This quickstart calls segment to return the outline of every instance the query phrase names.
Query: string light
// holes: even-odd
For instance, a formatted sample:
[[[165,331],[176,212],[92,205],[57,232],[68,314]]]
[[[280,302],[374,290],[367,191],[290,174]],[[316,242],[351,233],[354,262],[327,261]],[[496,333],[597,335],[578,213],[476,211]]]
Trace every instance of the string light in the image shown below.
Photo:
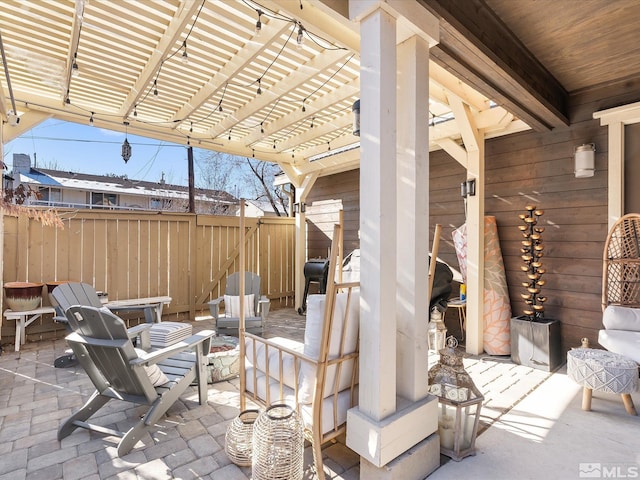
[[[153,88],[153,95],[154,99],[157,99],[158,97],[157,83],[157,79],[154,79]]]
[[[263,122],[260,123],[260,128],[261,134],[264,134]]]
[[[187,41],[186,43],[186,39],[183,43],[183,48],[184,48],[181,60],[183,64],[188,64]]]
[[[312,117],[310,125],[310,128],[314,128],[314,123],[315,117]]]
[[[303,99],[302,104],[302,111],[303,113],[307,111],[306,110],[305,103],[307,99],[305,99],[307,98]]]
[[[74,59],[72,65],[71,73],[73,77],[78,77],[80,73],[79,68],[77,62],[77,52],[75,52],[74,55]]]
[[[262,94],[261,85],[261,78],[258,78],[257,80],[258,86],[257,90],[257,94],[260,95]]]
[[[259,9],[256,10],[258,17],[256,24],[255,29],[256,36],[259,36],[261,32],[262,27],[261,16],[264,13]]]
[[[276,143],[274,139],[273,146],[274,151],[276,148]]]
[[[298,23],[298,32],[296,40],[298,48],[301,48],[303,44],[304,38],[304,28],[301,23]]]
[[[68,88],[66,95],[65,102],[67,105],[71,104],[70,97],[70,92]]]
[[[134,109],[133,114],[134,117],[137,117],[138,113],[137,115],[137,105],[134,105]]]
[[[91,115],[89,121],[90,126],[94,126],[94,112],[91,112]]]
[[[231,141],[231,137],[232,129],[230,129],[229,132],[228,136],[228,140]]]
[[[190,122],[190,133],[193,133],[193,122]]]

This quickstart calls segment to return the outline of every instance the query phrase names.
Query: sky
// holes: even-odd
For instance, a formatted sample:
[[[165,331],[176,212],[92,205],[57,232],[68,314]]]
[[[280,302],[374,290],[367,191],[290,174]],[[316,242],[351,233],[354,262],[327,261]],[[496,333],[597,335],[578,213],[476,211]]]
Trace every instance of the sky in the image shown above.
[[[168,184],[188,185],[187,145],[179,145],[129,134],[127,138],[132,148],[132,156],[126,164],[121,157],[121,146],[125,138],[125,134],[91,126],[49,119],[4,146],[4,162],[12,169],[14,152],[28,154],[31,158],[32,166],[36,166],[34,161],[36,157],[38,167],[100,175],[112,174],[125,175],[130,179],[157,182],[163,177]],[[209,152],[205,150],[194,148],[194,158],[196,162]],[[198,169],[196,165],[196,186],[201,186],[198,182]]]

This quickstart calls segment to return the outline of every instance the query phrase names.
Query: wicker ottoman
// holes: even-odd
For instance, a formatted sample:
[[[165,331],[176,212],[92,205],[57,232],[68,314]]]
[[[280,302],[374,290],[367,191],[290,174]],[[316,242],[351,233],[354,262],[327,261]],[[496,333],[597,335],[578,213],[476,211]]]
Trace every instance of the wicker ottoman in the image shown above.
[[[637,415],[630,393],[638,390],[638,364],[632,360],[618,354],[604,350],[585,348],[577,348],[567,352],[567,372],[569,377],[584,388],[582,406],[583,410],[591,410],[592,391],[594,390],[621,395],[627,412],[632,415]]]

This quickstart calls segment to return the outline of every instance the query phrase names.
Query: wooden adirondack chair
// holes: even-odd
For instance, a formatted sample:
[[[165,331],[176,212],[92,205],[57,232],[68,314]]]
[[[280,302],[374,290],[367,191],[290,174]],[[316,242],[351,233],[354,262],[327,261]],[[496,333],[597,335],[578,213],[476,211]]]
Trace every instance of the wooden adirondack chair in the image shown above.
[[[235,272],[228,277],[224,296],[208,302],[211,314],[215,318],[217,330],[231,329],[237,331],[239,327],[239,273]],[[266,296],[261,296],[260,291],[260,278],[257,274],[250,272],[245,272],[244,276],[245,280],[245,298],[248,302],[245,312],[249,312],[245,317],[245,328],[254,333],[262,333],[266,319],[269,313],[270,301]],[[220,314],[220,303],[224,303],[225,310],[224,314]]]
[[[207,400],[206,355],[209,350],[211,338],[216,332],[205,330],[171,346],[148,353],[135,349],[130,339],[124,321],[104,307],[84,306],[71,306],[65,311],[73,332],[65,338],[96,389],[82,408],[63,422],[58,431],[58,440],[65,438],[78,427],[121,437],[117,450],[118,456],[126,455],[142,437],[146,429],[154,425],[193,382],[197,382],[200,405],[204,404]],[[129,431],[123,432],[86,422],[89,418],[112,398],[149,406],[147,413]]]

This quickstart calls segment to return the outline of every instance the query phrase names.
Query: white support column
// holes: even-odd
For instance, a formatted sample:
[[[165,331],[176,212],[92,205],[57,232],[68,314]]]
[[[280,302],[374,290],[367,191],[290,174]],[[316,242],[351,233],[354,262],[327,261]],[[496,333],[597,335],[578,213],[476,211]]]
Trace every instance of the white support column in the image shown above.
[[[466,352],[472,354],[479,354],[483,352],[484,344],[484,255],[484,176],[484,142],[483,135],[480,131],[477,149],[468,151],[468,169],[467,178],[476,180],[476,196],[467,196],[467,293]]]
[[[360,364],[367,367],[360,369],[360,383],[359,408],[367,417],[379,421],[396,411],[396,365],[396,259],[394,253],[396,249],[396,104],[396,33],[395,18],[379,8],[361,22],[361,45],[366,45],[361,52],[361,158],[360,181],[361,283],[361,318],[364,326],[360,330]]]
[[[424,373],[428,366],[427,328],[428,322],[428,271],[429,239],[429,143],[428,116],[425,110],[429,100],[429,44],[419,36],[413,36],[398,46],[398,110],[397,223],[398,238],[397,259],[397,344],[398,362],[396,368],[398,395],[414,402],[424,398],[427,394],[427,384]]]
[[[426,316],[428,232],[428,143],[427,114],[420,118],[428,103],[428,45],[406,33],[418,25],[429,25],[432,38],[437,38],[437,21],[423,9],[412,8],[413,16],[402,18],[392,5],[402,8],[416,6],[415,2],[397,2],[357,0],[349,3],[360,24],[361,46],[361,117],[360,212],[361,256],[359,405],[349,410],[347,420],[347,445],[361,456],[360,477],[374,480],[424,478],[439,465],[439,446],[437,434],[437,398],[426,394],[427,363]],[[411,39],[400,50],[400,76],[397,72],[398,37],[402,40]],[[397,319],[399,302],[405,302],[402,308],[400,331]],[[403,289],[398,295],[398,275],[402,276]],[[408,349],[398,357],[398,346]],[[397,185],[406,188],[400,198]],[[398,222],[411,224],[398,229]]]
[[[302,182],[296,189],[295,196],[295,202],[299,205],[300,209],[295,218],[295,236],[296,240],[295,245],[295,309],[301,308],[305,283],[304,272],[304,265],[307,259],[307,243],[306,214],[303,207],[307,197],[318,176],[318,172],[307,175]]]
[[[625,151],[624,147],[625,141],[625,125],[620,121],[618,122],[613,122],[608,125],[608,229],[611,229],[613,225],[625,212],[624,197],[625,199],[625,187],[624,167]]]

